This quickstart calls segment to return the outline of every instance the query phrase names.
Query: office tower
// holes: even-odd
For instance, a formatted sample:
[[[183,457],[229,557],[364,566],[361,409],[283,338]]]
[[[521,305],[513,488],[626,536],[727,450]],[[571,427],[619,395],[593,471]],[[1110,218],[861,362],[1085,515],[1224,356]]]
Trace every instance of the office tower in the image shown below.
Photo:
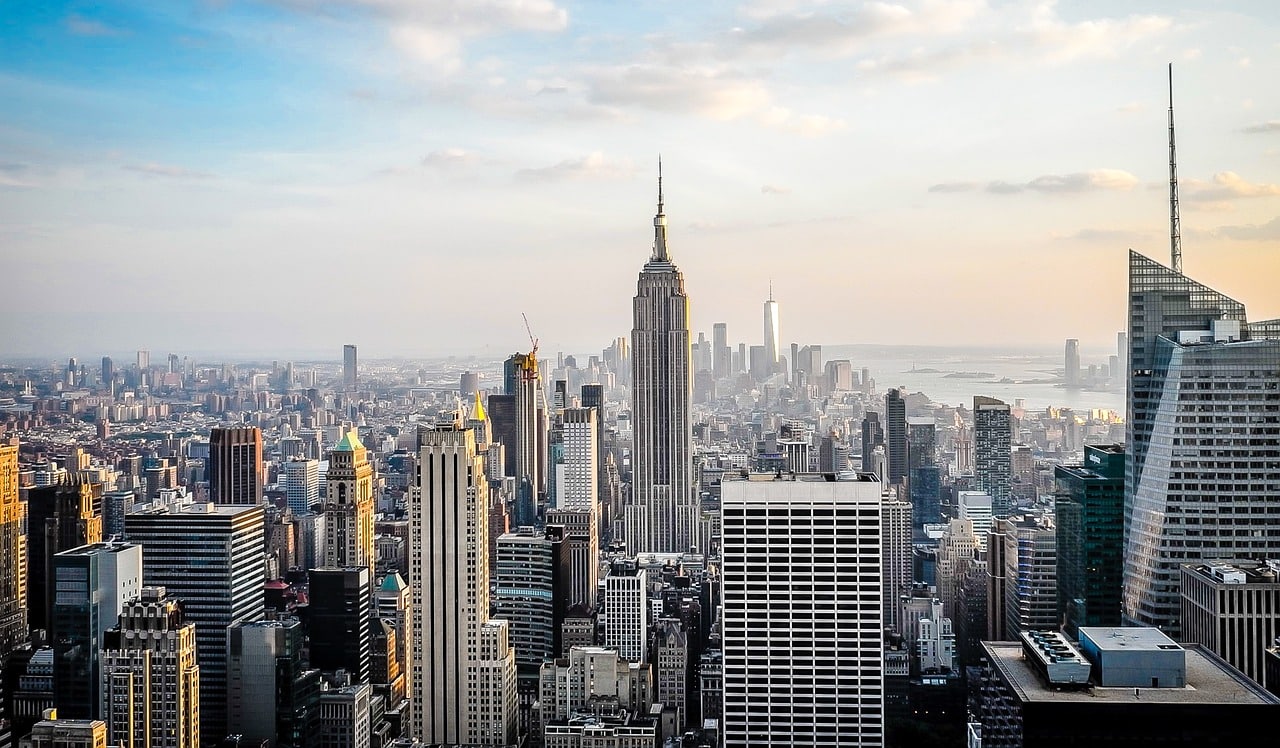
[[[1017,637],[1020,632],[1058,628],[1056,571],[1057,567],[1055,530],[1051,515],[1015,515],[995,521],[992,537],[1000,537],[1005,545],[1000,555],[1004,563],[1004,594],[1003,607],[1006,620],[1004,630],[1007,638]],[[989,563],[994,563],[995,553],[989,557]]]
[[[60,552],[103,540],[103,519],[101,513],[103,500],[102,485],[77,482],[29,488],[27,504],[27,560],[28,622],[32,629],[48,630],[50,623],[50,613],[53,602],[52,557]]]
[[[948,521],[937,546],[934,577],[937,593],[944,606],[944,612],[947,617],[956,620],[963,614],[957,606],[962,569],[965,562],[974,559],[978,551],[978,537],[972,520],[955,518]],[[925,583],[929,582],[927,574],[917,573],[912,577]]]
[[[138,350],[136,353],[136,365],[140,373],[145,373],[150,367],[150,354],[149,350]]]
[[[511,645],[515,650],[518,673],[523,678],[536,673],[543,660],[557,656],[560,651],[560,629],[567,607],[565,603],[569,576],[569,557],[562,527],[551,524],[543,532],[526,526],[500,536],[497,546],[498,560],[493,606],[495,617],[508,621]]]
[[[126,603],[140,593],[143,574],[143,553],[140,545],[115,542],[87,545],[57,553],[52,560],[51,576],[56,586],[51,613],[50,639],[54,649],[54,682],[55,706],[65,718],[90,719],[99,716],[100,673],[99,658],[106,631],[117,623]]]
[[[556,509],[547,511],[547,525],[561,527],[568,566],[563,588],[559,591],[566,606],[583,605],[595,609],[599,576],[600,553],[598,538],[598,513],[591,508],[575,509]]]
[[[1117,377],[1119,380],[1127,382],[1128,378],[1129,360],[1129,355],[1128,334],[1122,331],[1117,333],[1117,356],[1119,367],[1118,371],[1113,372],[1113,376]]]
[[[365,566],[372,572],[375,565],[373,516],[374,510],[373,481],[373,468],[366,450],[353,427],[343,437],[329,454],[329,463],[326,479],[326,496],[324,504],[325,524],[325,566],[333,567]]]
[[[1064,748],[1068,746],[1207,745],[1222,746],[1252,744],[1272,730],[1280,699],[1258,687],[1210,651],[1196,645],[1178,644],[1155,628],[1081,628],[1078,647],[1057,631],[1025,634],[1012,642],[983,642],[987,665],[983,671],[977,715],[983,748]]]
[[[319,460],[295,459],[284,463],[286,499],[289,508],[296,516],[311,512],[311,507],[318,503],[320,494]]]
[[[390,623],[394,628],[397,651],[397,658],[406,676],[405,681],[406,697],[411,697],[409,671],[412,654],[412,628],[411,595],[406,582],[400,574],[393,571],[384,577],[375,594],[375,612],[378,618]]]
[[[58,717],[55,710],[46,710],[45,719],[35,724],[29,737],[24,737],[20,745],[24,748],[108,748],[106,723],[100,720],[62,718]]]
[[[509,385],[514,389],[508,393],[513,397],[514,423],[509,435],[515,440],[507,446],[506,454],[510,473],[517,478],[522,489],[526,482],[532,492],[532,500],[536,504],[540,495],[545,493],[544,478],[539,471],[545,461],[539,451],[546,434],[539,436],[538,430],[541,424],[539,414],[541,386],[537,359],[533,354],[516,353],[508,358],[505,365],[508,371]],[[500,414],[493,411],[493,396],[490,396],[490,410],[494,419],[496,437],[500,436],[498,419]]]
[[[739,343],[736,353],[734,355],[734,360],[735,364],[732,368],[739,373],[744,373],[749,371],[749,360],[747,351],[747,347],[745,343]]]
[[[731,375],[732,353],[727,340],[727,324],[722,322],[713,323],[713,374],[717,379]]]
[[[997,399],[975,395],[973,411],[974,425],[973,436],[975,457],[974,462],[975,487],[990,494],[993,500],[992,506],[993,516],[999,518],[1008,516],[1010,505],[1010,490],[1012,479],[1011,456],[1012,440],[1011,411],[1007,404]]]
[[[469,370],[461,373],[459,380],[458,396],[464,398],[475,394],[479,389],[479,373]]]
[[[1080,373],[1080,366],[1079,343],[1078,339],[1067,339],[1065,347],[1064,383],[1070,387],[1081,384]]]
[[[1080,626],[1118,626],[1121,622],[1121,590],[1123,574],[1123,509],[1125,454],[1123,445],[1086,445],[1083,465],[1056,465],[1054,504],[1057,544],[1058,615],[1064,632],[1073,637]]]
[[[771,368],[767,359],[765,347],[762,345],[753,345],[749,347],[749,370],[753,379],[758,383],[763,382],[771,375]]]
[[[770,283],[768,299],[764,303],[764,351],[765,361],[768,368],[767,375],[772,375],[774,366],[779,362],[779,330],[778,307],[777,302],[773,299],[772,284]]]
[[[561,508],[598,508],[599,441],[598,412],[594,407],[564,408],[562,419],[564,454],[563,470],[557,477],[557,506]]]
[[[507,477],[516,477],[517,428],[515,394],[489,394],[486,408],[491,430],[491,442],[499,443],[504,446],[503,474]]]
[[[263,588],[265,581],[265,507],[201,504],[162,506],[128,514],[125,523],[127,540],[144,545],[143,584],[166,589],[168,596],[181,601],[186,618],[195,625],[198,660],[200,667],[200,709],[202,746],[226,736],[227,685],[226,629],[236,622],[261,620],[265,611]]]
[[[580,391],[582,408],[591,408],[595,410],[597,478],[597,500],[603,500],[607,495],[606,446],[604,437],[605,415],[603,391],[603,385],[595,383],[583,384]]]
[[[603,707],[615,704],[618,709],[640,719],[648,717],[653,691],[651,669],[645,664],[626,660],[615,649],[591,646],[571,648],[566,657],[546,662],[541,667],[539,693],[540,721],[546,732],[548,745],[565,745],[551,738],[574,717],[591,710],[593,703]],[[649,742],[628,742],[627,746],[649,746],[654,744],[651,732]]]
[[[488,481],[484,479],[482,458],[477,454],[473,434],[456,422],[418,431],[417,474],[409,492],[410,536],[409,586],[412,591],[413,640],[412,689],[413,737],[428,743],[506,744],[514,741],[516,693],[515,657],[508,643],[507,621],[489,619]],[[484,709],[469,710],[467,705],[482,705]]]
[[[240,427],[214,427],[210,434],[207,476],[209,480],[210,501],[217,504],[257,506],[262,503],[263,481],[263,447],[261,430],[255,426]]]
[[[936,427],[932,417],[908,418],[907,424],[908,440],[908,491],[913,510],[913,531],[917,539],[924,539],[924,524],[936,524],[942,521],[940,497],[941,473],[936,461]]]
[[[854,391],[853,379],[853,370],[850,361],[839,359],[826,362],[824,372],[824,390],[829,393]]]
[[[115,627],[106,633],[103,644],[100,714],[106,723],[109,743],[127,748],[198,748],[200,735],[199,680],[194,624],[185,621],[180,603],[167,597],[164,588],[142,587],[138,595],[126,604]]]
[[[861,471],[871,472],[873,463],[873,455],[876,447],[883,445],[884,439],[884,434],[878,413],[871,411],[866,413],[862,422],[861,437]]]
[[[634,561],[614,561],[605,580],[605,600],[604,605],[605,627],[605,646],[618,652],[619,656],[631,662],[647,662],[649,614],[647,571]]]
[[[358,381],[357,347],[353,344],[348,344],[343,346],[343,360],[344,364],[343,373],[343,381],[344,389],[348,391],[356,389]]]
[[[910,592],[913,580],[912,505],[907,502],[885,498],[881,505],[882,581],[882,604],[884,627],[904,634],[899,616],[899,600],[901,595]]]
[[[227,709],[229,734],[242,736],[242,745],[258,745],[269,740],[277,748],[310,748],[318,736],[316,723],[321,689],[320,670],[306,668],[304,663],[305,639],[301,623],[296,619],[245,621],[234,624],[227,631],[227,661],[230,686]]]
[[[908,442],[906,406],[899,389],[890,388],[885,396],[885,443],[888,468],[887,483],[894,485],[902,484],[908,473]]]
[[[1179,565],[1207,558],[1263,558],[1280,556],[1280,534],[1257,531],[1261,527],[1280,527],[1280,483],[1257,476],[1273,475],[1277,457],[1275,431],[1280,422],[1271,394],[1280,384],[1280,320],[1247,324],[1244,305],[1131,251],[1129,278],[1129,336],[1131,355],[1126,444],[1129,453],[1125,486],[1125,567],[1122,604],[1125,621],[1155,626],[1177,637],[1179,609]]]
[[[308,574],[309,590],[309,635],[312,666],[326,672],[345,670],[353,683],[369,683],[371,656],[372,581],[370,569],[365,566],[356,567],[311,569]]]
[[[688,715],[687,702],[687,686],[691,670],[689,666],[689,640],[678,620],[662,619],[655,623],[656,642],[654,660],[655,702],[675,711],[677,725],[683,729]]]
[[[826,746],[883,745],[881,570],[881,482],[865,473],[847,478],[806,475],[777,479],[766,474],[722,482],[723,551],[721,572],[724,693],[723,731],[725,748],[764,744]],[[768,680],[758,677],[762,667],[768,667]]]
[[[108,356],[104,356],[101,360],[100,380],[103,387],[105,388],[110,386],[114,379],[115,372],[114,365],[112,358]]]
[[[315,743],[322,748],[366,748],[371,744],[373,725],[372,705],[373,693],[370,684],[361,684],[342,687],[322,692],[317,707],[316,732],[320,739]]]
[[[681,271],[674,265],[668,252],[660,173],[658,208],[654,221],[655,237],[652,255],[639,274],[633,308],[632,350],[634,439],[633,444],[633,496],[626,515],[627,550],[631,552],[684,552],[696,539],[697,498],[692,475],[692,431],[690,413],[691,390],[689,304]]]
[[[5,657],[28,638],[27,605],[27,564],[26,537],[24,531],[24,506],[19,497],[18,458],[18,440],[12,439],[7,442],[0,442],[0,659]]]
[[[1244,560],[1217,560],[1205,563],[1185,564],[1181,567],[1181,642],[1199,644],[1214,652],[1254,681],[1273,690],[1280,684],[1264,680],[1264,658],[1266,647],[1276,644],[1280,631],[1280,560],[1272,559],[1265,562]]]

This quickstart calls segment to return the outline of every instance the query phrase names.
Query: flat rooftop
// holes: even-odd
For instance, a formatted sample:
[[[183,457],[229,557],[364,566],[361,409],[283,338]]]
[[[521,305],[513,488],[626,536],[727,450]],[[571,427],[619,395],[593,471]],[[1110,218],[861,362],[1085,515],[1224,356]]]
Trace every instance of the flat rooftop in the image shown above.
[[[1235,673],[1218,658],[1197,645],[1182,645],[1186,653],[1186,686],[1179,688],[1090,687],[1078,690],[1062,690],[1050,687],[1024,658],[1020,642],[982,642],[992,655],[992,665],[999,670],[1024,703],[1075,702],[1131,704],[1136,703],[1203,704],[1280,704],[1280,697],[1270,694],[1241,674]]]
[[[1157,652],[1184,648],[1158,629],[1149,627],[1080,627],[1079,632],[1081,637],[1087,636],[1102,651],[1148,651]]]

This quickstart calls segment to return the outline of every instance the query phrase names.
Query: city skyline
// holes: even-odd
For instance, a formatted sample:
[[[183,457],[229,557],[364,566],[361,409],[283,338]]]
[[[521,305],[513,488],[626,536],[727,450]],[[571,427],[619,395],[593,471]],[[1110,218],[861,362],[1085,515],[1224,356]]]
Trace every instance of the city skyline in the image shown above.
[[[524,348],[523,311],[550,350],[594,350],[625,331],[632,257],[648,242],[632,216],[651,199],[651,165],[663,151],[681,263],[698,304],[692,330],[727,321],[731,339],[756,342],[760,299],[772,278],[784,329],[824,343],[978,343],[997,327],[1008,344],[1058,345],[1069,336],[1100,350],[1122,326],[1126,248],[1163,259],[1168,241],[1164,65],[1174,62],[1186,272],[1236,297],[1267,300],[1278,275],[1280,116],[1262,96],[1274,66],[1276,13],[1263,3],[1207,12],[1140,3],[1120,17],[1091,6],[977,2],[712,4],[671,18],[669,3],[613,7],[555,2],[440,4],[352,0],[328,5],[297,2],[165,6],[44,4],[20,10],[0,37],[13,53],[0,63],[0,90],[11,104],[0,116],[0,226],[13,293],[0,332],[8,355],[25,356],[134,349],[219,351],[328,350],[353,339],[370,359],[432,351],[504,353]],[[874,318],[901,298],[893,274],[932,303],[895,319],[896,335],[848,334],[848,318]],[[472,297],[476,277],[503,290],[481,309],[404,341],[403,322],[436,319]],[[1067,313],[1040,301],[1035,279],[1052,276],[1081,293]],[[571,300],[514,279],[591,274]],[[988,280],[991,266],[1004,269],[1011,292],[986,298],[970,291]],[[330,291],[337,266],[357,268],[363,281]],[[386,283],[386,278],[432,278],[430,294]],[[53,280],[85,290],[43,304]],[[1004,315],[1011,302],[1036,313]]]

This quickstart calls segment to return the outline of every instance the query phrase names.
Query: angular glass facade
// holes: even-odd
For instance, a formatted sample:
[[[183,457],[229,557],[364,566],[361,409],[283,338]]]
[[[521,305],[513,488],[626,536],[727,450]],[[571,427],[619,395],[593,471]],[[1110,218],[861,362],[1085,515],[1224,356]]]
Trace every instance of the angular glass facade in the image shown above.
[[[1275,320],[1248,325],[1243,305],[1141,255],[1130,252],[1129,303],[1130,358],[1127,429],[1129,457],[1126,476],[1123,614],[1127,622],[1158,627],[1175,638],[1179,632],[1179,564],[1215,557],[1265,557],[1280,554],[1280,333]]]
[[[1125,452],[1122,445],[1086,445],[1084,465],[1056,466],[1055,520],[1057,532],[1058,615],[1065,633],[1074,638],[1079,626],[1120,626],[1120,597],[1123,569],[1123,507]]]

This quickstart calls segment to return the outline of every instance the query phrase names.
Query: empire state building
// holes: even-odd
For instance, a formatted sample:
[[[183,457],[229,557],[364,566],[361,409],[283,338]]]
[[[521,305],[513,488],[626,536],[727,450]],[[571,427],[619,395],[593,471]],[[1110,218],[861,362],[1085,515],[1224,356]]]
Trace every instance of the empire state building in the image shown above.
[[[633,305],[634,319],[632,335],[633,457],[633,492],[625,511],[626,539],[630,553],[687,551],[695,543],[698,508],[692,477],[692,434],[690,412],[691,389],[689,303],[682,274],[668,253],[662,186],[661,167],[659,163],[658,206],[654,221],[655,236],[652,254],[640,273]]]

